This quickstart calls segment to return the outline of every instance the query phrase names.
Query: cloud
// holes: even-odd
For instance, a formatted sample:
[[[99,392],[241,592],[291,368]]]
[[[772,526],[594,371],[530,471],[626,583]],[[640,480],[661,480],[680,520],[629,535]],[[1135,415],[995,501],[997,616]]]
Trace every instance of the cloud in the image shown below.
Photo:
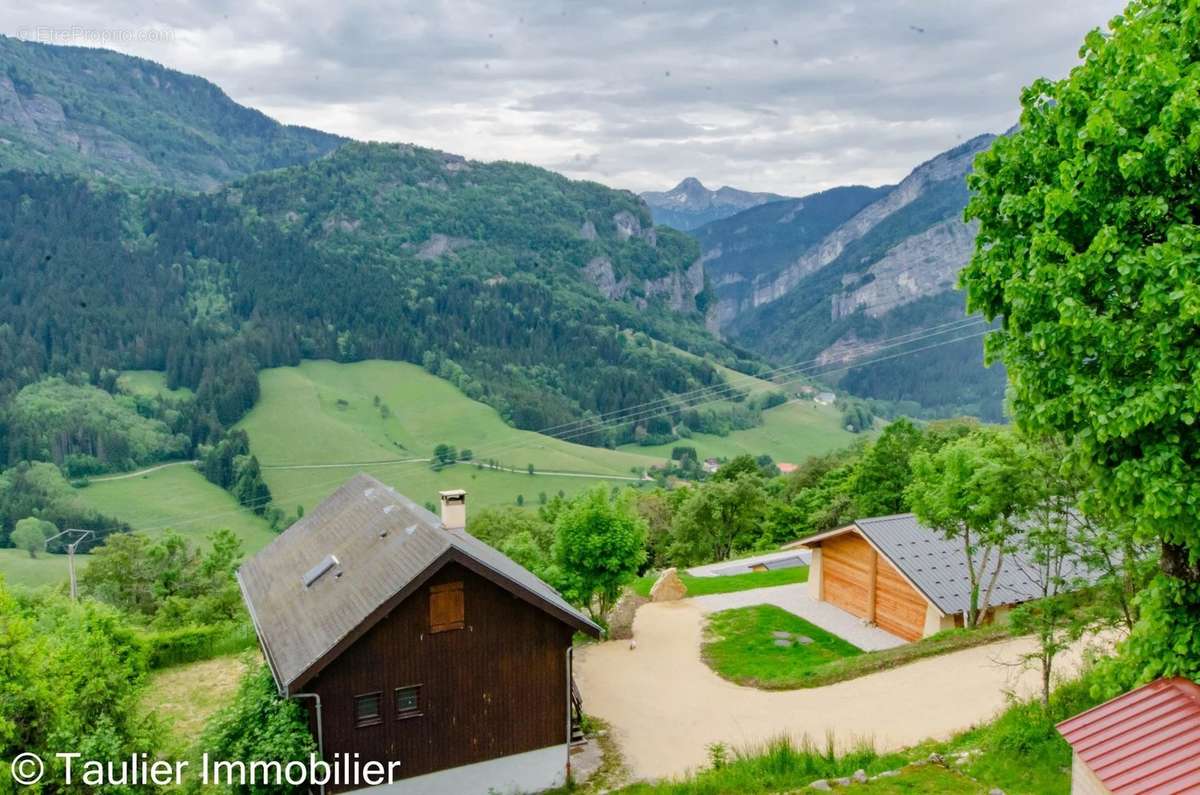
[[[1062,77],[1075,62],[1084,34],[1121,10],[1121,0],[972,0],[969,4],[947,0],[824,0],[802,4],[787,0],[740,4],[714,0],[618,0],[601,4],[582,0],[424,0],[420,2],[204,2],[115,0],[100,7],[78,0],[58,0],[26,6],[6,0],[5,33],[37,26],[107,30],[170,29],[169,41],[121,40],[115,47],[215,81],[235,99],[280,119],[364,139],[409,141],[482,159],[520,160],[634,190],[666,188],[688,175],[707,183],[797,195],[842,184],[896,182],[916,164],[978,133],[1003,131],[1017,119],[1019,90],[1038,76]]]

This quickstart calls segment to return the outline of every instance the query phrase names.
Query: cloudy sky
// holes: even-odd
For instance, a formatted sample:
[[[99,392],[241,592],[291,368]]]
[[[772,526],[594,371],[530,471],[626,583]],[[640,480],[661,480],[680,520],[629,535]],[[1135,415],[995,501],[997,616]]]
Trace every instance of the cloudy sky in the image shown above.
[[[797,195],[847,183],[879,184],[897,181],[916,164],[978,133],[1002,131],[1016,122],[1019,89],[1037,76],[1061,77],[1074,65],[1083,35],[1121,10],[1121,0],[886,0],[881,2],[778,0],[590,0],[364,2],[255,0],[110,0],[102,5],[81,0],[0,1],[0,30],[12,36],[111,47],[212,79],[236,100],[280,119],[363,139],[407,141],[479,158],[524,160],[577,177],[637,190],[668,188],[689,174],[707,183]]]

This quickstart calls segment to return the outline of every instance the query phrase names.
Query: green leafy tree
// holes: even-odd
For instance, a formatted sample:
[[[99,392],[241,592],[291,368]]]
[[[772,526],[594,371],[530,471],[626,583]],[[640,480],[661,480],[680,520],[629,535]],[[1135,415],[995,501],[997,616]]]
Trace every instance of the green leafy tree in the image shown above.
[[[923,433],[906,418],[900,418],[886,427],[875,442],[868,447],[857,464],[849,485],[857,513],[862,517],[887,515],[905,512],[909,509],[903,493],[912,475],[910,459],[923,441]]]
[[[1197,128],[1200,104],[1200,14],[1188,0],[1135,1],[1110,23],[1111,33],[1090,32],[1081,51],[1082,61],[1063,81],[1038,80],[1022,93],[1021,128],[976,159],[966,217],[980,222],[974,257],[961,276],[970,309],[1004,322],[986,341],[989,360],[1002,360],[1011,376],[1013,411],[1024,428],[1068,434],[1097,473],[1100,491],[1117,517],[1129,519],[1142,539],[1160,543],[1160,574],[1141,597],[1142,617],[1124,649],[1124,677],[1135,682],[1166,675],[1200,676],[1200,437],[1195,425],[1200,409],[1200,347],[1195,343],[1200,314],[1200,224]]]
[[[147,671],[143,645],[114,609],[90,600],[75,604],[59,596],[40,597],[16,602],[0,582],[0,692],[0,759],[8,760],[19,753],[33,752],[47,761],[46,781],[62,781],[62,763],[54,755],[66,748],[101,762],[126,763],[133,753],[155,753],[160,741],[152,721],[137,704]],[[131,791],[121,786],[88,787],[85,791],[112,795]],[[155,792],[159,789],[147,786],[138,791]],[[44,790],[81,792],[85,789]]]
[[[1017,522],[1030,504],[1031,497],[1022,462],[1023,451],[1007,432],[979,431],[949,444],[933,454],[919,450],[912,458],[913,479],[905,493],[918,519],[940,532],[943,536],[960,544],[966,559],[969,584],[969,606],[966,625],[977,627],[990,608],[990,600],[1006,555],[1011,550]]]
[[[732,481],[743,475],[757,476],[760,471],[759,463],[750,454],[741,454],[722,464],[710,480],[717,481]]]
[[[604,486],[598,486],[574,499],[556,516],[554,558],[559,570],[561,589],[568,598],[585,608],[595,618],[603,620],[619,596],[622,586],[633,579],[646,557],[646,522],[637,514],[628,491],[613,496]]]
[[[270,490],[263,478],[259,462],[255,456],[252,455],[235,459],[235,480],[232,487],[231,492],[241,505],[260,515],[266,513],[272,498]]]
[[[243,677],[233,702],[216,714],[205,728],[201,745],[216,759],[277,761],[284,764],[291,761],[306,761],[317,749],[308,727],[304,710],[296,701],[280,698],[269,670],[265,665],[257,665]],[[258,786],[235,787],[234,792],[250,795],[263,795],[293,791],[290,787]]]
[[[437,470],[445,467],[454,464],[457,459],[457,452],[454,446],[447,443],[439,443],[434,449],[431,464],[432,468]]]
[[[36,558],[38,552],[44,552],[46,547],[46,540],[58,530],[52,523],[33,517],[28,517],[17,521],[10,537],[13,546],[19,549],[26,550],[31,558]]]
[[[710,482],[693,489],[675,511],[672,526],[673,543],[671,550],[671,558],[680,563],[697,563],[729,559],[734,550],[752,546],[760,530],[766,497],[759,477],[745,474],[735,479]]]

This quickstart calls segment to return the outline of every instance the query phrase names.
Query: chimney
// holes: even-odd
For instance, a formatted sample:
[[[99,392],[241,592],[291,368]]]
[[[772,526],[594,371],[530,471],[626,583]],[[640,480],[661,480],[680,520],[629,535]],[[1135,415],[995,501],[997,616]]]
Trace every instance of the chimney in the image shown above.
[[[464,490],[459,489],[439,492],[441,507],[441,517],[444,527],[449,530],[460,529],[465,529],[466,523],[466,494]]]

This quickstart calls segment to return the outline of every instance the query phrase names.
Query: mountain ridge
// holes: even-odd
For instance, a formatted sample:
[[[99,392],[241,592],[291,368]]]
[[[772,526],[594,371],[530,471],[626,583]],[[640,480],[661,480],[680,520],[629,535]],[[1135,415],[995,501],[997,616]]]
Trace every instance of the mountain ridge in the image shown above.
[[[304,127],[283,125],[257,110],[235,103],[215,84],[144,59],[102,49],[44,44],[0,36],[0,168],[68,173],[111,179],[129,186],[153,186],[205,191],[252,173],[308,162],[328,153],[349,139]]]

